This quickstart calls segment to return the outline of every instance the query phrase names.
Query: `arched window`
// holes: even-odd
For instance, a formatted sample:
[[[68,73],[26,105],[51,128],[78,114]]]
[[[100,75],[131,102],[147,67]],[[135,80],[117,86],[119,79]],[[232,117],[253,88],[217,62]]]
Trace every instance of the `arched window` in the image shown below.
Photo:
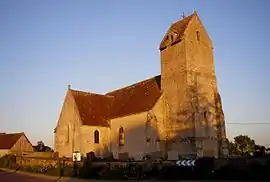
[[[119,146],[124,146],[124,131],[123,127],[120,127],[119,130]]]
[[[95,130],[94,135],[94,143],[99,144],[99,131],[97,130]]]

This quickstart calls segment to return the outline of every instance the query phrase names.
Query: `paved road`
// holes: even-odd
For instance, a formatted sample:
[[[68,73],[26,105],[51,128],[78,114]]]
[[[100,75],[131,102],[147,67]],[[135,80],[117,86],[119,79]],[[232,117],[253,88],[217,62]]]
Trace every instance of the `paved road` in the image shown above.
[[[89,182],[92,180],[86,180],[70,178],[62,178],[60,179],[56,177],[47,176],[37,175],[39,174],[24,173],[24,174],[20,172],[6,171],[0,170],[0,182]]]
[[[39,178],[37,177],[31,176],[20,174],[14,172],[10,172],[0,171],[0,181],[3,182],[38,182],[36,181],[41,182],[54,182],[57,180],[43,178]]]
[[[3,171],[0,170],[0,182],[98,182],[95,180],[91,180],[73,179],[58,179],[53,177],[49,177],[45,176],[46,177],[41,177],[30,174],[23,174],[15,172],[11,172]],[[192,181],[195,182],[209,182],[207,181]],[[193,182],[191,181],[184,181],[184,180],[181,182]],[[119,181],[112,181],[115,182],[121,182]],[[246,181],[242,181],[240,182],[244,182]],[[216,181],[211,181],[214,182]],[[225,182],[227,181],[222,181]],[[218,182],[217,180],[216,182]],[[236,180],[235,182],[237,182]]]

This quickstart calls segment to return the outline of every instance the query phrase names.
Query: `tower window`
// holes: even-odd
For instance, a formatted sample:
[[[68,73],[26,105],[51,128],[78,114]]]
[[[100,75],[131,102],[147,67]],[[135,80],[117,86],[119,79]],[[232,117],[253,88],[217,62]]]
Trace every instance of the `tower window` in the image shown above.
[[[94,136],[94,143],[99,144],[99,132],[96,130],[95,129]]]
[[[197,41],[200,41],[200,32],[198,31],[196,31],[196,37]]]
[[[124,146],[124,131],[123,127],[120,127],[119,130],[119,146]]]
[[[207,112],[205,110],[204,114],[204,118],[207,119]]]
[[[173,35],[170,35],[170,41],[172,44],[173,40]]]

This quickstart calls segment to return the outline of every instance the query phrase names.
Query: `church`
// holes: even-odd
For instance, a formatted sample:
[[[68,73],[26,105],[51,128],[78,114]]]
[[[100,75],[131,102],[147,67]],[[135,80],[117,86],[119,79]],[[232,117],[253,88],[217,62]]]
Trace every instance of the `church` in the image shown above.
[[[159,48],[160,56],[161,74],[131,85],[103,94],[98,94],[74,89],[69,86],[54,133],[54,149],[60,156],[71,157],[73,152],[80,152],[83,157],[90,152],[94,152],[97,157],[104,157],[111,155],[117,159],[125,156],[131,159],[140,160],[146,155],[156,156],[160,155],[174,161],[183,156],[195,156],[199,157],[206,156],[219,157],[226,154],[226,140],[225,123],[220,94],[217,87],[217,81],[214,67],[213,48],[212,42],[196,11],[190,15],[172,24],[161,41]]]

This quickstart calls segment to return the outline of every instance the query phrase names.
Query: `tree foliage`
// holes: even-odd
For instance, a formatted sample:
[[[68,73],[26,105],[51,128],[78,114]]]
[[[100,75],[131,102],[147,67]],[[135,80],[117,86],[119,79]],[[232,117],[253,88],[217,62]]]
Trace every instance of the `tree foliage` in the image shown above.
[[[240,153],[237,149],[236,144],[233,142],[229,141],[228,144],[229,155],[240,155]]]
[[[38,152],[53,152],[53,149],[48,146],[45,145],[43,141],[39,141],[38,140],[37,145],[34,146],[35,151]]]
[[[239,155],[244,156],[253,155],[255,151],[255,141],[248,136],[246,135],[239,135],[235,137],[233,142],[229,142],[229,144],[228,146],[230,155]]]
[[[229,153],[230,155],[245,156],[249,155],[258,156],[264,156],[269,155],[268,152],[270,149],[269,149],[264,146],[256,144],[255,141],[248,136],[246,135],[239,135],[233,138],[235,139],[232,141],[228,141],[228,147]]]
[[[255,145],[255,151],[254,155],[257,156],[265,156],[267,152],[267,148],[264,146],[259,145]]]
[[[255,141],[248,136],[246,135],[240,135],[235,137],[234,138],[234,142],[236,146],[237,151],[243,156],[244,155],[249,155],[253,154],[255,150],[254,151],[255,147]]]

